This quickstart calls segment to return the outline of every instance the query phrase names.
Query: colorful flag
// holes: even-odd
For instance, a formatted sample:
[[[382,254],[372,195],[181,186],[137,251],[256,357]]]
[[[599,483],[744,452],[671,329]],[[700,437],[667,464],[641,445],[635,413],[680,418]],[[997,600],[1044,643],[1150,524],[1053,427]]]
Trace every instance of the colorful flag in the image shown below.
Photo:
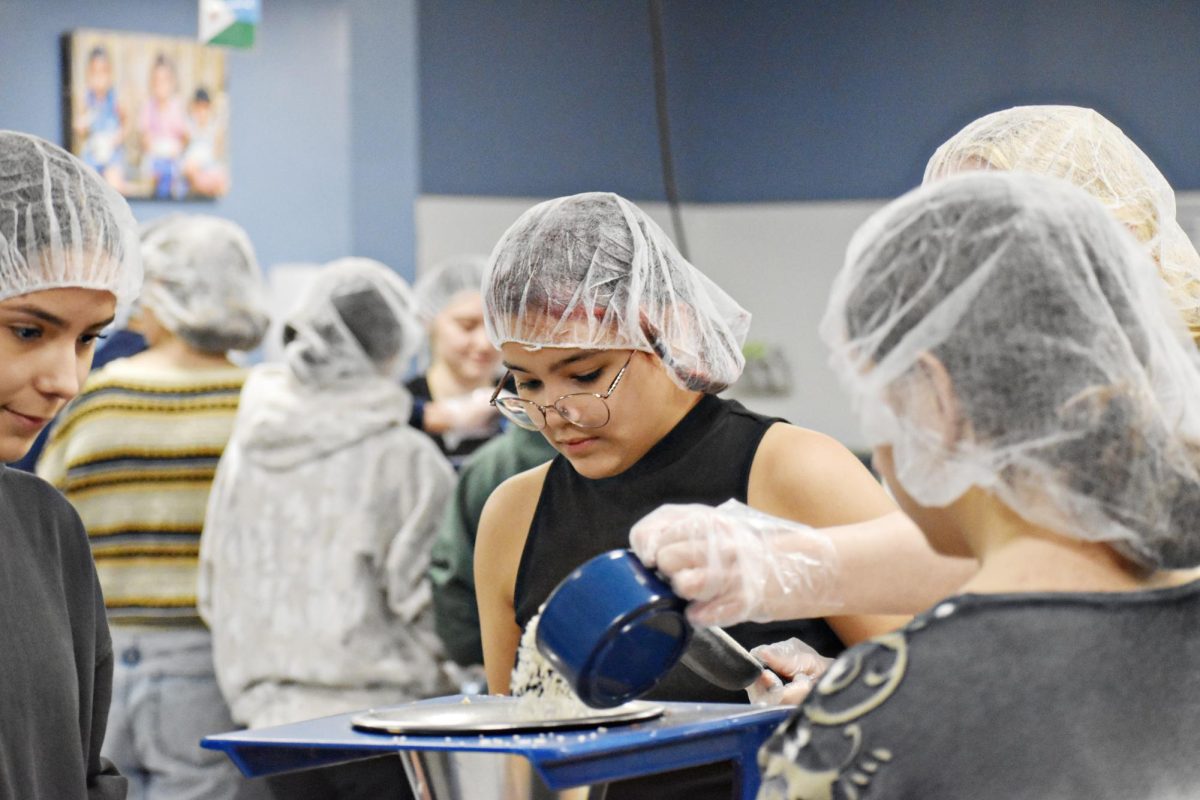
[[[242,48],[249,48],[254,44],[255,31],[261,19],[260,0],[199,0],[199,38],[202,43]]]

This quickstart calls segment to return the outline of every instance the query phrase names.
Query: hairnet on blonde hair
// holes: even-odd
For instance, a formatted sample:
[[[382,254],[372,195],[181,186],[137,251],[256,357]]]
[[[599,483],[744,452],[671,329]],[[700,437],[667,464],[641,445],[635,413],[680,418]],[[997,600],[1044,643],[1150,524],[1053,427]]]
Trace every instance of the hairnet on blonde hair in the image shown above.
[[[586,193],[545,201],[528,210],[507,230],[494,249],[484,279],[485,324],[493,345],[515,342],[531,348],[631,349],[657,353],[675,383],[687,389],[715,393],[737,380],[744,365],[741,347],[749,327],[750,314],[684,258],[666,235],[639,207],[612,193]]]
[[[465,292],[481,293],[482,279],[488,263],[487,256],[477,255],[459,255],[438,263],[418,278],[413,288],[422,320],[427,324],[432,321],[453,298]]]
[[[974,485],[988,491],[1027,520],[1071,537],[1111,543],[1127,556],[1150,567],[1191,567],[1200,561],[1200,356],[1187,340],[1145,252],[1093,197],[1062,180],[1025,173],[975,172],[932,183],[907,194],[873,215],[854,235],[820,329],[835,370],[848,389],[867,436],[874,445],[892,444],[897,479],[909,495],[927,507],[947,506]],[[943,368],[953,397],[939,396],[937,374]]]
[[[75,287],[109,291],[116,296],[118,318],[124,316],[136,297],[142,282],[136,223],[126,201],[93,170],[63,149],[35,136],[11,131],[0,131],[0,300],[49,289]]]
[[[231,350],[250,351],[259,345],[269,324],[264,280],[249,238],[241,227],[226,219],[201,215],[175,215],[147,223],[142,232],[142,254],[146,283],[139,303],[151,310],[162,325],[196,349],[210,353],[224,353]]]
[[[1066,179],[1098,199],[1148,250],[1168,286],[1173,305],[1182,314],[1194,339],[1200,344],[1200,256],[1177,221],[1175,192],[1151,160],[1114,124],[1092,109],[1052,105],[1017,107],[989,114],[971,123],[936,150],[926,167],[924,183],[966,170],[986,169],[1031,172]]]

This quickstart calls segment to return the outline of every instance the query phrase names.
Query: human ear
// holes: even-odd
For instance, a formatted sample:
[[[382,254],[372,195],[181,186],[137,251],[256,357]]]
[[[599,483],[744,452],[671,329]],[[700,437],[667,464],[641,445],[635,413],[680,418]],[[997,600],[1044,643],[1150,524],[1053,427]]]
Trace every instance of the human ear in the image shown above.
[[[922,387],[935,410],[935,419],[930,420],[930,428],[939,434],[942,445],[947,449],[952,449],[957,442],[962,439],[967,422],[960,403],[954,390],[952,379],[944,364],[934,355],[926,351],[919,354],[916,363],[916,370]]]

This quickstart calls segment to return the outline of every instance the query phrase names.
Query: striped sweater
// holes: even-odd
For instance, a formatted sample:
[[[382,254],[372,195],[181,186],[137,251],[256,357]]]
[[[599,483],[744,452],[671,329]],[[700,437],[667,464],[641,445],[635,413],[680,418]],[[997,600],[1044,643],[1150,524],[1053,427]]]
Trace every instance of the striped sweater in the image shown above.
[[[123,358],[91,374],[80,395],[58,417],[37,467],[38,474],[59,488],[77,510],[88,532],[111,624],[201,626],[196,609],[197,564],[206,506],[216,466],[230,436],[246,371],[238,367],[180,370],[149,368]]]

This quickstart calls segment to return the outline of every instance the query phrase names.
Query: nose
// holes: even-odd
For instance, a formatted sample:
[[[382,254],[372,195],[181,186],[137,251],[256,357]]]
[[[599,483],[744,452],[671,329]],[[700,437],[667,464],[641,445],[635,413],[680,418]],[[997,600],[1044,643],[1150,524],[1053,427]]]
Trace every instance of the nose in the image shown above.
[[[570,424],[557,408],[553,406],[547,406],[543,408],[543,414],[546,420],[545,429],[555,430],[571,426]]]
[[[478,352],[495,353],[497,361],[500,357],[500,352],[496,351],[490,340],[484,327],[482,325],[472,332],[472,347]]]
[[[41,394],[67,401],[71,400],[79,393],[83,377],[86,373],[86,364],[82,363],[72,340],[61,345],[56,344],[46,348],[34,381],[34,388]]]

